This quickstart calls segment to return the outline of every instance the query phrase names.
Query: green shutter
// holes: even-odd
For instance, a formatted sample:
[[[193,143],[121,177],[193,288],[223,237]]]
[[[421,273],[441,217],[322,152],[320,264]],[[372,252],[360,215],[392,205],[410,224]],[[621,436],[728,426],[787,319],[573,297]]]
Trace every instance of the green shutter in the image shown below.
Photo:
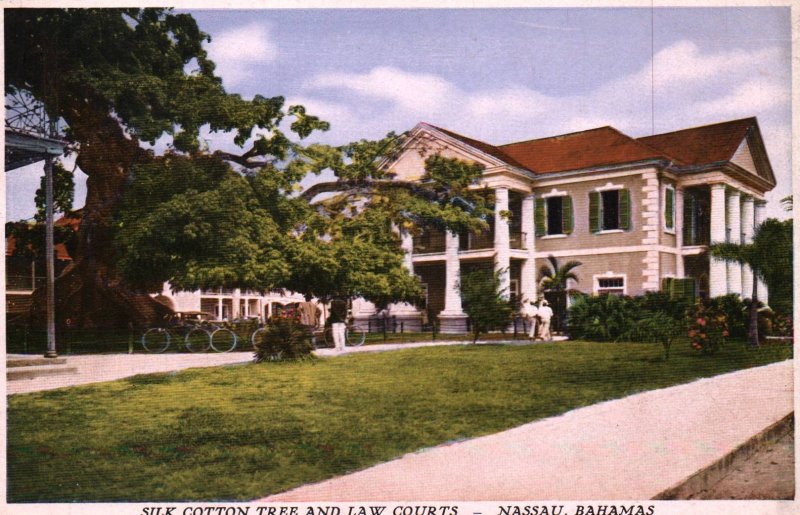
[[[589,192],[589,224],[590,232],[595,233],[600,231],[600,196],[599,192]]]
[[[665,207],[665,227],[670,230],[674,228],[674,204],[675,190],[671,188],[666,188]]]
[[[623,230],[629,230],[630,228],[631,213],[630,198],[630,193],[628,189],[623,189],[619,191],[619,227]]]
[[[694,216],[695,204],[695,199],[693,195],[689,194],[684,194],[683,215],[683,225],[682,229],[683,233],[683,245],[694,245],[693,228],[695,220]]]
[[[664,277],[666,278],[662,278],[661,285],[661,291],[666,293],[671,294],[671,284],[674,278],[670,277]]]
[[[570,196],[562,197],[562,226],[564,234],[571,234],[573,230],[574,225],[574,221],[573,208],[572,201]]]
[[[538,238],[546,234],[545,224],[545,199],[541,198],[536,198],[535,203],[534,221],[535,223],[535,234]]]

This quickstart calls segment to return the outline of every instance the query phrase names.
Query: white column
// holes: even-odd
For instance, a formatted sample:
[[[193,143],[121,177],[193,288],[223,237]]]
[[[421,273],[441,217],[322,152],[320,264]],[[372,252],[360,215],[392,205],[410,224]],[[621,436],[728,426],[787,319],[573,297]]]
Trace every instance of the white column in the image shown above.
[[[410,274],[414,274],[413,263],[413,239],[411,235],[406,230],[400,229],[401,244],[401,248],[404,254],[403,259],[404,266],[408,270]]]
[[[446,234],[446,247],[445,251],[446,261],[445,300],[444,309],[439,315],[454,316],[463,316],[460,291],[459,292],[458,283],[460,275],[460,266],[458,252],[459,242],[459,238],[457,234],[448,231]]]
[[[765,213],[766,201],[756,201],[754,204],[754,209],[755,227],[757,228],[765,219]],[[758,299],[766,305],[768,305],[769,293],[765,284],[762,279],[758,279]]]
[[[726,238],[726,189],[724,184],[713,184],[711,187],[711,206],[710,237],[711,243],[725,242]],[[724,261],[709,256],[709,295],[711,298],[727,294],[727,267]]]
[[[682,250],[684,243],[683,237],[684,237],[683,229],[684,221],[684,189],[675,188],[675,218],[674,222],[677,252],[676,257],[676,277],[681,278],[685,277],[685,268],[684,259],[682,254]]]
[[[534,195],[531,194],[523,198],[521,209],[521,229],[524,234],[524,242],[527,258],[523,263],[521,269],[521,276],[520,293],[523,300],[537,301],[537,288],[535,258],[535,236],[534,213]]]
[[[448,231],[446,234],[446,248],[445,252],[446,260],[446,272],[444,309],[439,314],[439,325],[441,333],[465,333],[467,326],[466,322],[467,318],[462,308],[461,297],[458,285],[460,274],[460,266],[458,253],[459,249],[459,239],[458,235]]]
[[[747,244],[752,243],[755,225],[754,200],[752,196],[745,196],[742,201],[742,227],[743,243]],[[753,272],[749,266],[745,265],[742,268],[742,297],[752,298],[753,289]]]
[[[222,321],[223,317],[223,299],[221,295],[218,298],[217,315],[217,319]]]
[[[731,190],[727,200],[727,210],[728,228],[730,231],[729,243],[740,244],[742,227],[741,222],[741,196],[739,190]],[[742,296],[742,267],[740,263],[732,262],[727,262],[728,289],[729,293],[734,293]]]
[[[507,188],[497,188],[495,191],[495,219],[494,236],[495,258],[495,272],[500,272],[500,289],[504,298],[509,298],[510,294],[509,290],[510,282],[510,235],[509,222],[507,218],[503,213],[507,213],[509,209],[509,192]]]
[[[240,311],[241,297],[241,291],[239,288],[235,288],[233,292],[232,297],[231,319],[238,319],[241,315]]]

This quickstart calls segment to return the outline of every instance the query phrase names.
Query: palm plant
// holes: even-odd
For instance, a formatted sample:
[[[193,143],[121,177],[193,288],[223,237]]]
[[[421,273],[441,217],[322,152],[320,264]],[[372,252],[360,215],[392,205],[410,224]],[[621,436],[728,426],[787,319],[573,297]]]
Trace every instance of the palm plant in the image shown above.
[[[791,220],[781,221],[774,219],[769,219],[756,227],[752,243],[716,243],[709,246],[710,255],[727,262],[734,262],[749,266],[754,276],[751,302],[749,308],[749,317],[748,340],[751,346],[759,346],[758,321],[758,296],[757,279],[761,279],[771,288],[778,288],[782,282],[791,282],[792,270]]]
[[[541,266],[539,273],[541,287],[546,290],[557,291],[568,291],[568,280],[571,279],[579,283],[579,279],[573,270],[583,264],[579,261],[569,261],[560,267],[556,257],[550,254],[547,258],[549,263]]]

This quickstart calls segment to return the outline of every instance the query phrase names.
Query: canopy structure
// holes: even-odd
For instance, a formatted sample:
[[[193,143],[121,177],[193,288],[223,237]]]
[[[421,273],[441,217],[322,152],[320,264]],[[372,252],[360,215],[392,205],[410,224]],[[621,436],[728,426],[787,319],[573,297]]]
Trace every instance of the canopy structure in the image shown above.
[[[52,175],[53,159],[63,154],[68,142],[5,127],[5,170],[8,171],[41,161],[45,161],[46,187],[46,256],[47,278],[47,321],[48,347],[45,357],[56,357],[54,298],[54,256],[53,225],[53,180]]]
[[[56,157],[62,155],[67,145],[67,142],[28,133],[10,128],[5,128],[5,170],[9,171],[47,159],[49,157]]]

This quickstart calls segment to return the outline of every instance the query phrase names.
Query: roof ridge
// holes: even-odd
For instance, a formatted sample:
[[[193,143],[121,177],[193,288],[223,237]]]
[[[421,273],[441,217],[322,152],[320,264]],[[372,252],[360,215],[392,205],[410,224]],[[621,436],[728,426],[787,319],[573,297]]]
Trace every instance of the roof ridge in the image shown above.
[[[566,133],[556,135],[517,141],[500,145],[497,145],[497,148],[507,147],[508,146],[545,140],[563,137],[576,135],[586,133],[603,129],[611,129],[616,131],[624,135],[624,133],[622,133],[612,126],[608,125],[599,127]]]
[[[677,130],[645,136],[636,139],[638,140],[673,134],[707,128],[723,125],[741,123],[739,122],[751,121],[757,124],[757,116],[752,116],[739,119],[717,122]]]

